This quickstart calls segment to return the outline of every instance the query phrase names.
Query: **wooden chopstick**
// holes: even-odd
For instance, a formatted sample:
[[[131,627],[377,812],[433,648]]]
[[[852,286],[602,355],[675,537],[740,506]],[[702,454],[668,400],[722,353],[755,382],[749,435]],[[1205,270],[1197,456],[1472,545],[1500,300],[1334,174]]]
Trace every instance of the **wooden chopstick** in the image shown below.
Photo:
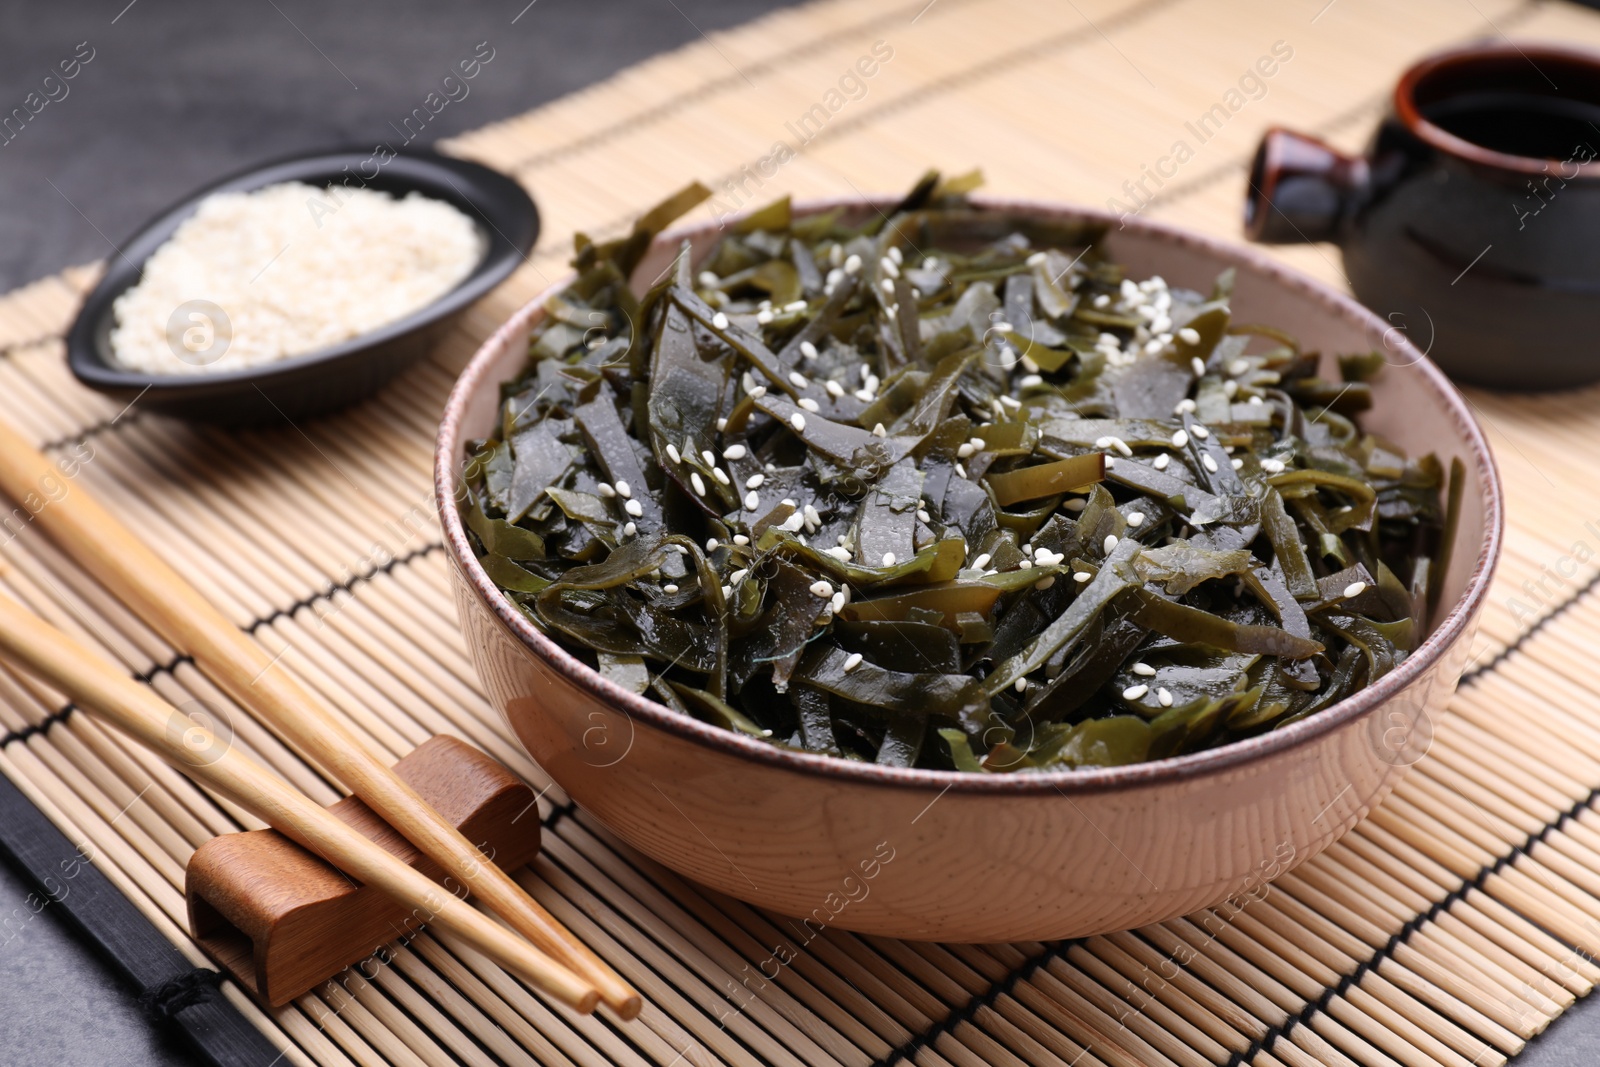
[[[0,490],[19,502],[50,497],[33,517],[74,559],[238,702],[282,735],[302,756],[321,766],[531,942],[593,985],[603,1001],[624,1019],[636,1018],[642,1006],[638,994],[403,782],[382,759],[340,723],[332,711],[285,672],[253,638],[233,625],[214,605],[90,495],[81,483],[67,483],[65,493],[46,491],[63,484],[62,472],[10,426],[0,419]]]
[[[582,1012],[592,1012],[599,1001],[597,989],[566,967],[480,913],[361,834],[232,746],[217,744],[209,732],[101,656],[62,633],[7,596],[0,596],[0,650],[72,700],[79,708],[102,717],[141,742],[186,775],[225,794],[281,832],[346,873],[412,907],[418,920],[454,933],[514,973]],[[193,751],[176,739],[181,736],[196,742]],[[182,732],[170,729],[177,720],[183,723]]]

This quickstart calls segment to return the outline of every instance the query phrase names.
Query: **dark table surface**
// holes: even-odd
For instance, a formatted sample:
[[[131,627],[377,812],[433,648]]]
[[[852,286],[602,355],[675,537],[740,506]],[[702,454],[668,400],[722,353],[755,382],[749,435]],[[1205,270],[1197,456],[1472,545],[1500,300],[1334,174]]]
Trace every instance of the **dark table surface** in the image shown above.
[[[223,5],[142,0],[87,4],[13,2],[0,3],[0,114],[19,104],[61,60],[92,50],[92,60],[0,152],[0,291],[106,254],[153,213],[219,175],[296,151],[394,139],[394,129],[457,61],[485,41],[495,55],[462,99],[437,114],[421,140],[429,141],[513,115],[606,77],[641,59],[782,6],[784,0],[556,0],[451,3],[429,0],[320,4],[310,0],[253,0]],[[127,1067],[193,1062],[147,1024],[108,970],[46,908],[0,948],[0,1065],[70,1064]],[[1519,1067],[1590,1067],[1600,1056],[1600,1001],[1590,1000],[1561,1019],[1517,1060]],[[17,875],[0,863],[0,914],[22,904],[30,890]]]

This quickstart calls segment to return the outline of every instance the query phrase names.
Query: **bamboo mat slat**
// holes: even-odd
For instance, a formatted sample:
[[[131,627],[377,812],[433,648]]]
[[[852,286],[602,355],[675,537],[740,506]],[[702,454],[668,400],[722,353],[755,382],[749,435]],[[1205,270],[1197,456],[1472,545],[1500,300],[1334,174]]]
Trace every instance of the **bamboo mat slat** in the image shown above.
[[[78,268],[0,296],[0,413],[79,471],[74,478],[185,568],[236,624],[251,631],[367,741],[395,759],[435,732],[460,736],[502,760],[538,790],[547,847],[518,879],[647,996],[637,1024],[572,1015],[443,933],[417,936],[370,980],[354,969],[271,1014],[224,989],[296,1064],[807,1065],[973,1067],[977,1065],[1479,1067],[1503,1063],[1600,980],[1600,706],[1586,669],[1600,631],[1600,489],[1577,462],[1600,444],[1600,391],[1529,398],[1468,393],[1494,444],[1509,496],[1507,549],[1465,680],[1428,753],[1393,797],[1340,843],[1248,900],[1143,930],[1063,943],[972,946],[902,943],[829,929],[809,942],[787,921],[693,885],[621,845],[525,756],[483,697],[458,635],[428,482],[434,422],[454,376],[497,322],[562,273],[572,233],[614,234],[665,192],[697,177],[715,188],[714,214],[778,197],[898,192],[927,167],[985,169],[991,191],[1103,205],[1144,173],[1276,41],[1294,49],[1266,87],[1157,188],[1142,213],[1236,239],[1247,159],[1263,126],[1280,123],[1358,149],[1400,69],[1421,51],[1500,33],[1600,45],[1600,16],[1571,5],[1518,0],[1303,3],[1179,0],[934,0],[887,6],[820,0],[658,57],[552,104],[454,139],[446,149],[513,173],[539,198],[546,234],[532,259],[393,387],[347,415],[298,427],[232,432],[174,423],[79,389],[63,367],[61,335],[98,268]],[[184,954],[201,959],[184,932],[183,862],[209,836],[260,825],[77,713],[46,687],[0,670],[0,767]],[[28,523],[14,517],[3,536],[0,585],[180,705],[199,700],[229,716],[236,744],[324,803],[339,793],[70,563]],[[790,126],[879,41],[894,55],[803,145]],[[1311,246],[1278,250],[1287,263],[1343,285],[1336,253]],[[780,140],[796,151],[774,174],[758,168]],[[775,949],[797,945],[792,961],[772,973]]]

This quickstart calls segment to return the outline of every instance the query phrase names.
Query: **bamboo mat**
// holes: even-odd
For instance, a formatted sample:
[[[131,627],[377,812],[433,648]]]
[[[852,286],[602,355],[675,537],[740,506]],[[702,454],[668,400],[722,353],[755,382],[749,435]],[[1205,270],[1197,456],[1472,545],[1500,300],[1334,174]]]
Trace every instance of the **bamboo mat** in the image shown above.
[[[539,253],[428,358],[375,400],[339,419],[252,433],[193,428],[115,405],[74,385],[63,366],[60,337],[93,270],[67,271],[0,298],[0,412],[76,467],[75,480],[107,501],[376,745],[396,758],[435,732],[459,735],[491,752],[541,790],[546,849],[520,880],[647,997],[643,1017],[627,1026],[554,1007],[448,936],[425,932],[369,981],[352,971],[282,1010],[263,1014],[229,984],[224,990],[297,1064],[563,1064],[1133,1065],[1500,1064],[1600,979],[1600,716],[1588,651],[1600,633],[1600,487],[1578,462],[1600,446],[1596,391],[1532,398],[1469,394],[1497,449],[1510,503],[1506,553],[1466,680],[1428,752],[1395,795],[1343,842],[1237,907],[1084,942],[974,946],[901,943],[827,930],[769,982],[750,980],[793,935],[789,923],[687,883],[619,844],[523,756],[483,697],[458,637],[429,490],[430,449],[438,410],[456,372],[495,324],[561,272],[573,229],[612,233],[665,192],[699,176],[718,189],[721,210],[774,196],[898,192],[927,166],[985,168],[991,191],[1103,204],[1162,156],[1278,40],[1294,50],[1267,85],[1186,161],[1143,213],[1236,237],[1246,162],[1261,128],[1276,122],[1357,147],[1399,70],[1420,51],[1498,33],[1600,44],[1600,16],[1572,6],[1505,0],[1255,2],[940,0],[873,6],[827,1],[789,10],[643,64],[545,108],[457,139],[448,148],[514,173],[538,197],[547,228]],[[183,864],[209,836],[257,825],[31,684],[0,673],[0,768],[196,963],[203,962],[184,933]],[[337,792],[236,710],[196,671],[27,527],[4,535],[0,585],[179,704],[199,700],[230,713],[236,741],[324,803]],[[881,40],[894,53],[803,147],[789,127]],[[1294,265],[1339,284],[1337,257],[1325,247],[1282,250]],[[802,150],[771,174],[759,167],[779,139]],[[536,10],[506,34],[538,30]]]

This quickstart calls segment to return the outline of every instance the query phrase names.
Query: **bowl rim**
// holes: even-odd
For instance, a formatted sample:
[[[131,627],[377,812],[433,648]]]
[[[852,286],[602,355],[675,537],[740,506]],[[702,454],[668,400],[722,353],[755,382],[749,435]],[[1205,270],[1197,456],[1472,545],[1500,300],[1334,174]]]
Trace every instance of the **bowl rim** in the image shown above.
[[[541,315],[544,301],[571,281],[568,274],[521,307],[479,347],[453,387],[445,405],[435,450],[435,497],[448,553],[460,576],[496,621],[549,666],[615,711],[690,742],[780,770],[883,787],[988,795],[1082,795],[1151,786],[1230,771],[1277,753],[1308,744],[1366,716],[1408,686],[1428,675],[1465,632],[1484,602],[1502,548],[1504,508],[1501,479],[1485,437],[1462,396],[1433,362],[1402,337],[1398,355],[1421,373],[1480,464],[1475,491],[1484,504],[1484,534],[1472,572],[1460,598],[1415,652],[1378,682],[1320,712],[1281,729],[1200,752],[1127,766],[997,774],[887,767],[786,749],[699,721],[611,683],[529,623],[489,579],[470,547],[456,502],[459,470],[452,457],[461,443],[461,423],[469,400],[494,382],[484,382],[491,364]],[[1057,202],[998,196],[972,196],[972,204],[984,210],[1037,213],[1108,224],[1236,262],[1382,336],[1388,324],[1358,302],[1256,250],[1170,224]],[[796,216],[840,208],[883,208],[898,202],[898,197],[836,197],[796,201]],[[657,237],[657,243],[677,242],[692,234],[703,234],[713,223],[682,224]]]
[[[67,362],[75,378],[102,391],[144,391],[169,397],[214,395],[322,371],[330,365],[425,328],[461,310],[488,293],[529,257],[541,230],[540,213],[530,195],[512,178],[483,164],[417,148],[393,150],[370,179],[357,172],[352,188],[407,186],[423,192],[418,179],[429,174],[444,179],[473,210],[467,213],[485,239],[479,259],[456,285],[413,312],[333,345],[265,363],[223,371],[160,375],[124,369],[108,361],[99,350],[98,336],[112,314],[115,301],[141,279],[146,262],[210,194],[226,191],[250,191],[290,181],[332,180],[339,172],[376,159],[375,149],[332,148],[292,154],[243,168],[205,184],[158,211],[122,241],[95,285],[84,297],[66,336]],[[492,218],[477,201],[492,186],[515,208]],[[131,258],[124,250],[137,249]]]

